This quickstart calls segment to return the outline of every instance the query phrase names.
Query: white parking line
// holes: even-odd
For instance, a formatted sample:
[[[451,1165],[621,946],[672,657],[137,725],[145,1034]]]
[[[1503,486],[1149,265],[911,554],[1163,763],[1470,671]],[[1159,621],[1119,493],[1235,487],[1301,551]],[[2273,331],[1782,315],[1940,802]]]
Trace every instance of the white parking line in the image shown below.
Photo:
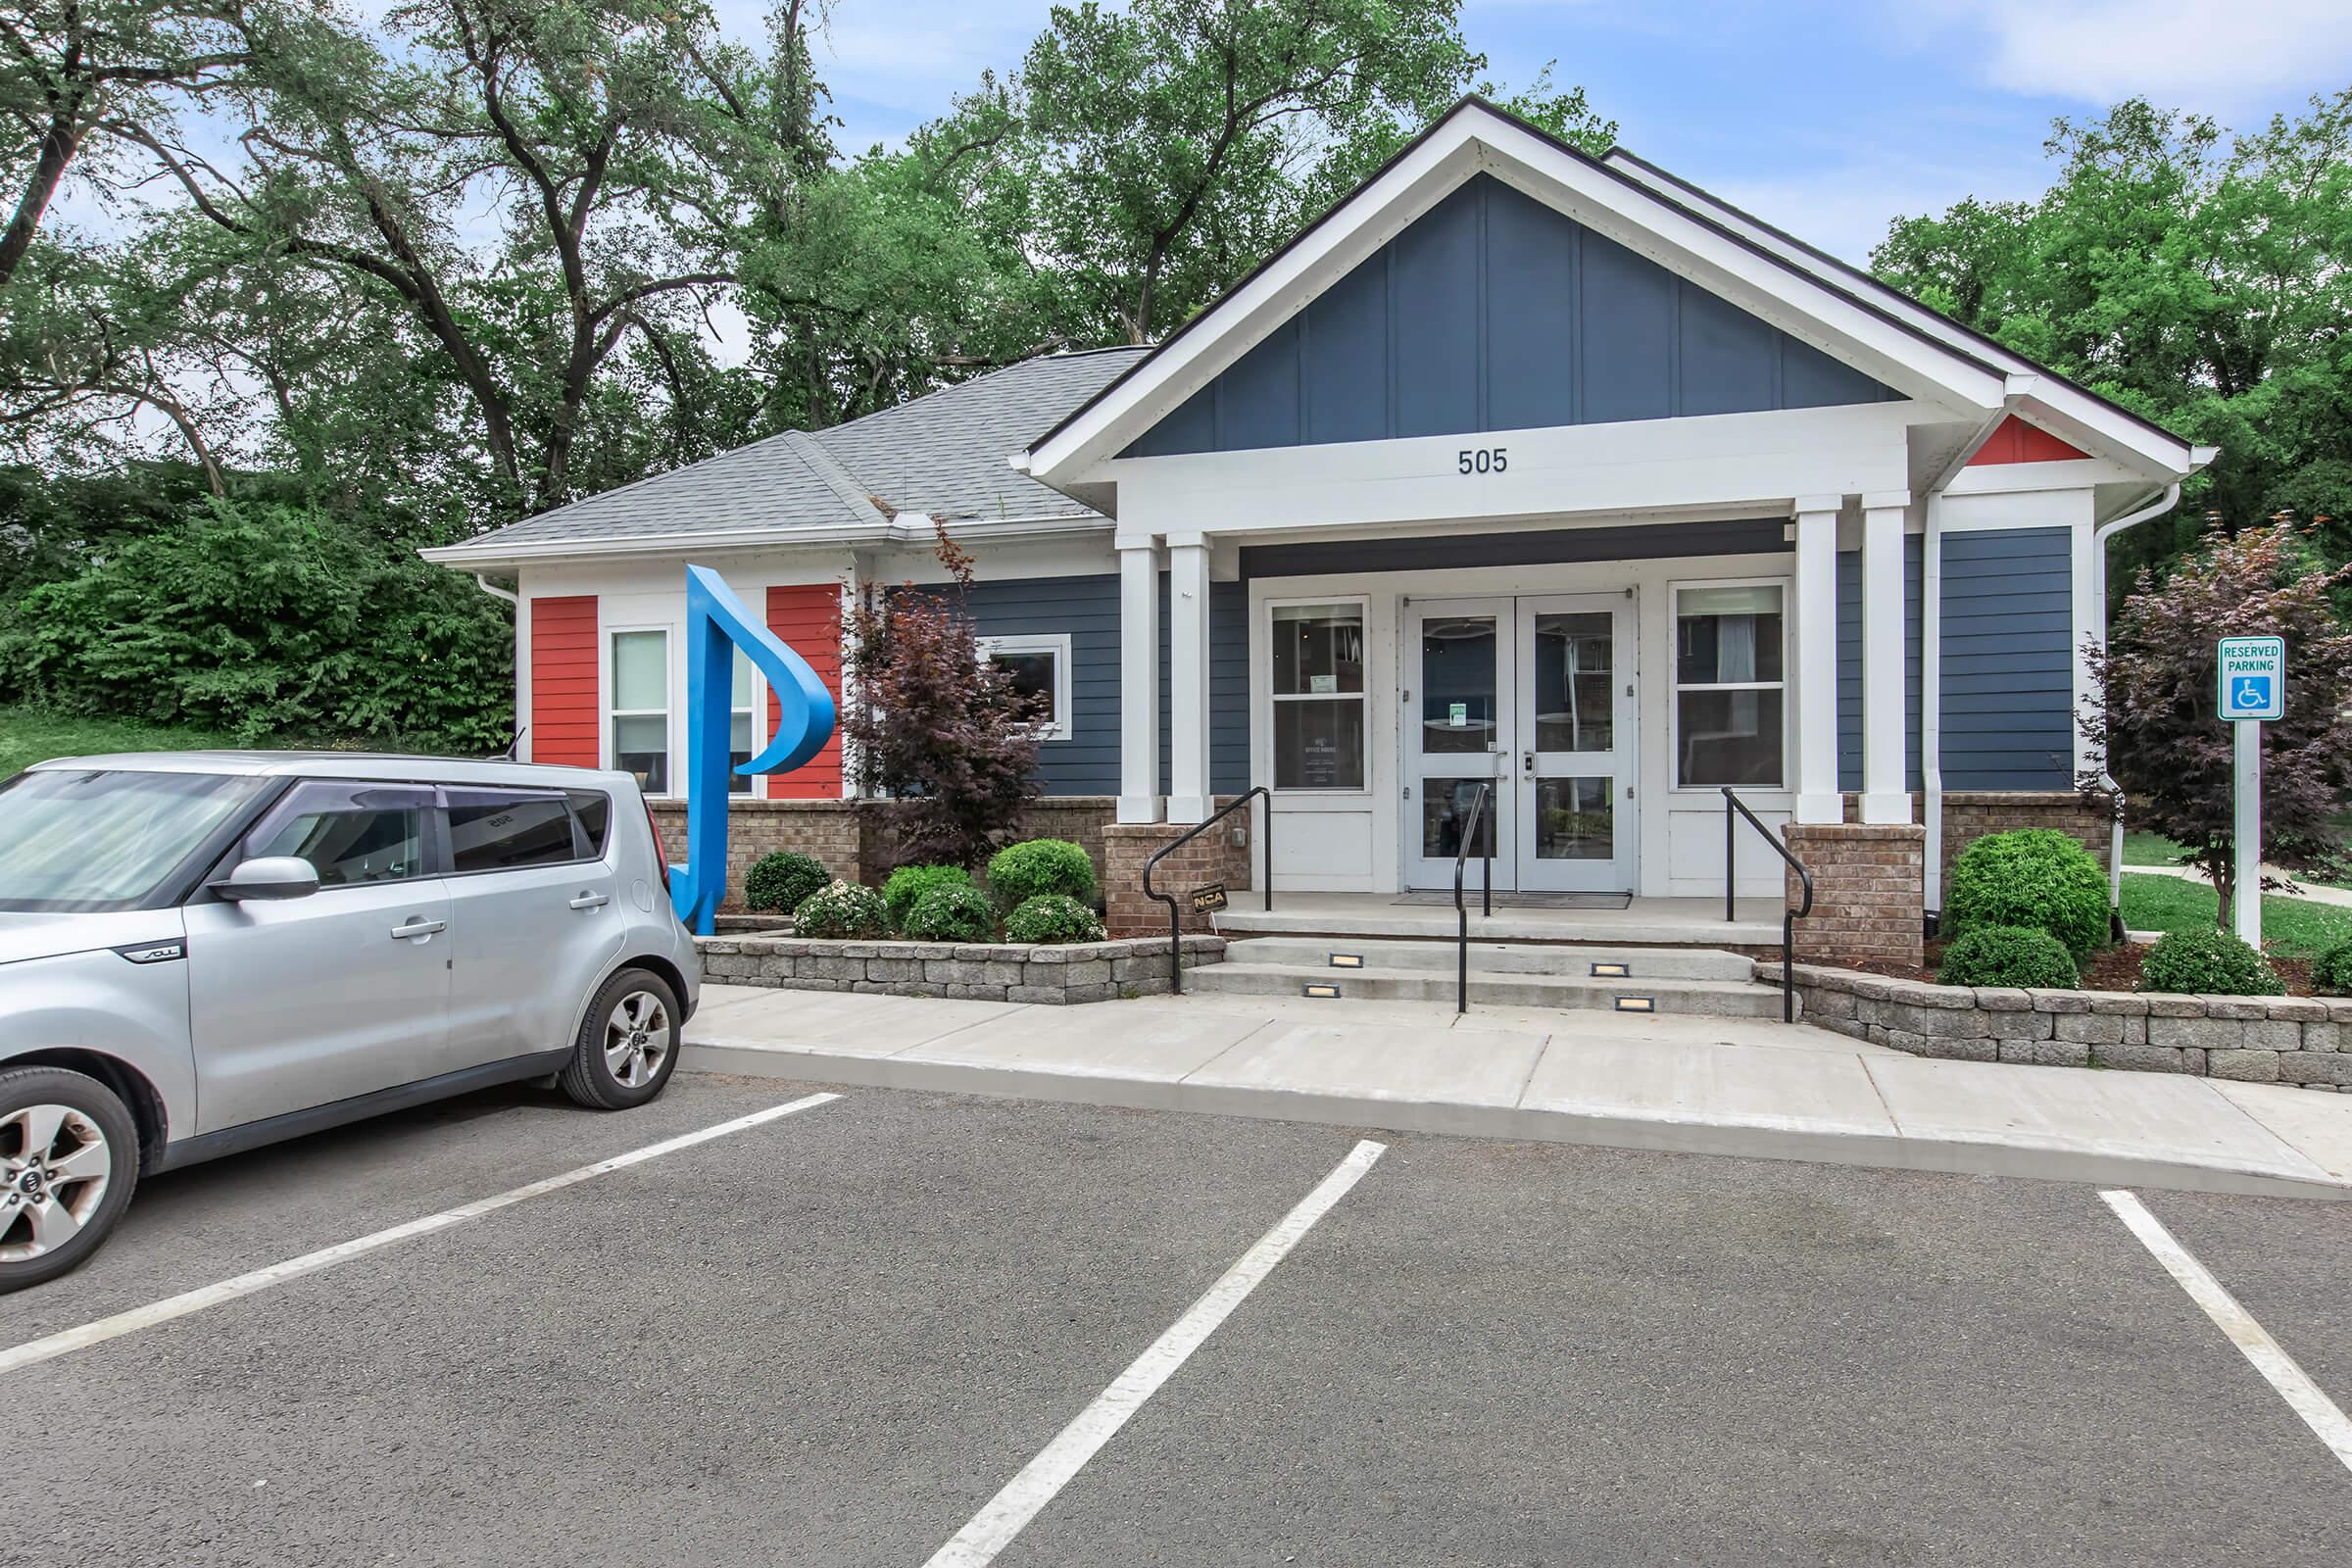
[[[2132,1192],[2104,1191],[2100,1196],[2179,1284],[2236,1346],[2245,1357],[2348,1470],[2352,1470],[2352,1421],[2195,1257],[2185,1250]]]
[[[345,1242],[0,1351],[0,1376],[235,1299],[405,1241],[444,1230],[512,1204],[576,1185],[606,1173],[644,1162],[835,1101],[839,1095],[819,1093],[652,1145],[462,1205]]]
[[[1255,1244],[1101,1395],[1075,1418],[927,1562],[926,1568],[985,1568],[1251,1293],[1325,1213],[1352,1188],[1387,1150],[1384,1144],[1364,1140],[1304,1199]]]

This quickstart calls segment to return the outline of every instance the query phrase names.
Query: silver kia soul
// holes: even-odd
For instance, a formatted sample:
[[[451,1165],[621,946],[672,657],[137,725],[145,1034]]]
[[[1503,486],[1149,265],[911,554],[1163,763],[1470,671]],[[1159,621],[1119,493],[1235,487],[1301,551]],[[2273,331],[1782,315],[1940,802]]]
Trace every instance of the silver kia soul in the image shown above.
[[[694,942],[673,915],[658,833],[630,775],[564,767],[352,754],[189,753],[81,758],[45,762],[0,785],[0,1293],[71,1270],[102,1244],[141,1176],[474,1088],[546,1077],[586,1107],[621,1108],[651,1101],[666,1083],[701,982]]]

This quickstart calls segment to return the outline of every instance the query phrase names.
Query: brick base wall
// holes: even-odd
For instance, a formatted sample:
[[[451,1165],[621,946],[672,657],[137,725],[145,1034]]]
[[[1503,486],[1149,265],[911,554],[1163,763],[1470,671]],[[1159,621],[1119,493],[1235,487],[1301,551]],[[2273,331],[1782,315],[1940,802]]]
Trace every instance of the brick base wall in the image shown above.
[[[1923,959],[1925,828],[1916,825],[1791,823],[1787,830],[1788,847],[1812,874],[1815,894],[1812,914],[1795,924],[1795,951],[1807,961],[1882,962],[1917,966]],[[1801,890],[1793,871],[1787,875],[1787,898],[1793,908],[1801,901]]]
[[[2088,804],[2076,792],[1952,792],[1943,795],[1943,831],[1940,853],[1941,886],[1947,886],[1952,860],[1973,842],[1988,834],[2022,828],[2048,828],[2069,834],[2090,851],[2104,871],[2110,868],[2113,817],[2108,807],[2095,802]]]
[[[1104,845],[1103,881],[1106,926],[1112,938],[1164,935],[1167,927],[1167,908],[1143,893],[1142,874],[1146,860],[1193,827],[1185,823],[1111,823],[1102,829]],[[1153,874],[1154,886],[1177,897],[1184,932],[1209,932],[1209,916],[1193,914],[1187,897],[1192,889],[1215,882],[1236,891],[1250,887],[1250,815],[1239,811],[1161,862]]]

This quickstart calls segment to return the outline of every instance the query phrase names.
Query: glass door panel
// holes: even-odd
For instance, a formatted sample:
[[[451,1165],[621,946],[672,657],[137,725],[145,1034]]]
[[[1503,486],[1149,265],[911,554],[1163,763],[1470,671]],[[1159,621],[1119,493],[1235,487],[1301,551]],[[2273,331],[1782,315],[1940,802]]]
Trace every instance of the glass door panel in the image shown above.
[[[1633,600],[1620,594],[1519,599],[1527,739],[1517,757],[1518,886],[1525,891],[1613,891],[1630,889],[1632,734],[1635,715],[1631,647]]]
[[[1512,600],[1415,600],[1406,607],[1403,687],[1408,692],[1404,777],[1411,794],[1404,814],[1407,884],[1415,887],[1449,888],[1479,785],[1495,785],[1481,832],[1469,846],[1472,859],[1492,848],[1496,888],[1509,888],[1515,807],[1503,768],[1515,742],[1518,711],[1516,623]],[[1478,888],[1480,872],[1472,868],[1464,887]]]

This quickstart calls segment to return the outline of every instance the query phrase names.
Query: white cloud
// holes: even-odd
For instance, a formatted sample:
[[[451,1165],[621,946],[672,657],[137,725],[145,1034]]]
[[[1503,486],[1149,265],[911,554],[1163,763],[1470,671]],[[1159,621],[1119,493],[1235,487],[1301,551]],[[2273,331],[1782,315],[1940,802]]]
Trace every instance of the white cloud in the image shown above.
[[[1780,174],[1707,181],[1709,188],[1730,203],[1852,265],[1868,269],[1871,249],[1886,238],[1890,222],[1898,218],[1940,212],[1969,195],[1987,201],[2036,196],[2048,182],[2046,171],[2032,162],[1995,166],[1921,165],[1897,161],[1841,165]]]
[[[2352,7],[2343,0],[1969,0],[1942,8],[1953,22],[1988,31],[1992,53],[1983,69],[1992,84],[2011,90],[2067,97],[2101,104],[2138,92],[2212,112],[2242,106],[2283,90],[2297,93],[2340,83],[2352,66]]]

